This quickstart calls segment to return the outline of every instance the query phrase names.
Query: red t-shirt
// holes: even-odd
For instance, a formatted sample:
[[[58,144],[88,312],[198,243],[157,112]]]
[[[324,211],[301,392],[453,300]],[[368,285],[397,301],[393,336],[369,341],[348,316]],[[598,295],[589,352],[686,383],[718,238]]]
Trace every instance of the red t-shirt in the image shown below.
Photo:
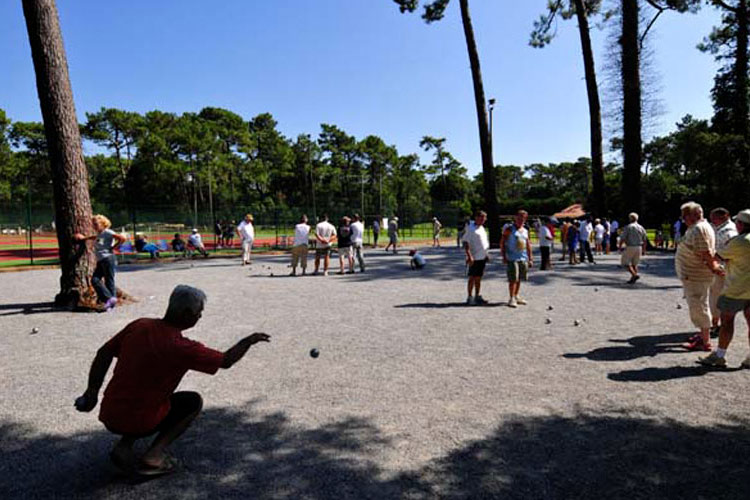
[[[210,374],[216,373],[223,361],[223,353],[206,347],[200,343],[183,337],[180,330],[160,319],[143,318],[132,322],[110,340],[105,346],[118,358],[112,378],[105,391],[100,410],[99,419],[109,428],[118,432],[132,434],[146,433],[154,429],[169,412],[171,396],[188,370],[195,370]]]

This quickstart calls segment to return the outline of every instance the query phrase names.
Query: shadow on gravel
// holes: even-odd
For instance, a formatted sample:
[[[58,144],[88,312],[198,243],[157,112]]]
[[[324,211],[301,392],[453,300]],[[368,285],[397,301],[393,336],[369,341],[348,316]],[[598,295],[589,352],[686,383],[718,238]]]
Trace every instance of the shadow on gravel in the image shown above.
[[[507,302],[495,303],[490,303],[480,306],[469,306],[464,302],[450,302],[448,303],[414,303],[395,305],[394,308],[426,308],[430,309],[435,308],[439,309],[441,308],[464,307],[480,308],[487,307],[494,307],[503,306],[507,305]]]
[[[645,336],[638,336],[627,339],[611,339],[610,342],[629,344],[625,346],[617,346],[597,348],[585,353],[570,353],[562,354],[564,358],[572,359],[585,358],[594,361],[626,361],[644,357],[651,357],[665,353],[683,353],[688,352],[680,345],[686,341],[692,332],[659,335]]]
[[[695,366],[677,366],[661,368],[657,367],[653,367],[636,370],[625,370],[608,374],[607,378],[611,380],[622,382],[658,382],[682,378],[703,376],[707,373],[718,370],[696,364]],[[734,369],[721,369],[725,372],[732,371],[737,371]]]
[[[45,313],[57,312],[61,311],[54,307],[54,302],[40,302],[38,303],[29,303],[7,304],[0,304],[0,311],[9,311],[7,312],[0,312],[0,317],[22,314],[26,315],[30,314]]]
[[[281,413],[259,415],[251,402],[236,408],[208,409],[172,448],[172,452],[184,465],[179,473],[136,485],[119,475],[106,458],[116,437],[103,430],[67,436],[38,434],[35,430],[15,423],[0,421],[0,498],[151,498],[239,498],[248,499],[271,498],[377,498],[397,495],[376,479],[381,470],[367,457],[387,442],[367,420],[353,417],[311,429],[297,428]]]
[[[738,498],[750,498],[750,465],[750,421],[741,420],[708,428],[633,417],[625,413],[608,416],[577,415],[570,418],[555,416],[509,418],[489,437],[468,443],[420,468],[389,475],[373,460],[390,442],[367,420],[353,417],[312,429],[297,428],[283,413],[259,415],[250,403],[240,408],[208,409],[172,451],[186,464],[180,473],[133,486],[115,473],[105,461],[113,437],[105,432],[90,432],[67,437],[39,434],[32,429],[8,422],[0,423],[0,494],[4,499],[25,498],[208,498],[405,499],[473,499],[484,498],[524,499]]]
[[[419,486],[405,491],[404,498],[478,499],[483,498],[522,499],[627,499],[637,498],[684,499],[710,498],[743,499],[750,498],[750,465],[746,459],[750,450],[750,429],[747,421],[733,425],[719,425],[709,428],[688,426],[680,423],[621,416],[607,417],[580,415],[572,418],[554,417],[517,417],[506,422],[491,436],[454,451],[419,471],[412,478]]]

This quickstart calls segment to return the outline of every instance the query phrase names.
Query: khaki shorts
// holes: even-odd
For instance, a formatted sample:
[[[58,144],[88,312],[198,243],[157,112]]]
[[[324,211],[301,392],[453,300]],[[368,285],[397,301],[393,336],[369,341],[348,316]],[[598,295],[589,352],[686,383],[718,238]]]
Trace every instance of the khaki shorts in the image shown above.
[[[638,246],[627,246],[624,250],[621,257],[621,265],[625,267],[632,265],[637,266],[640,262],[642,251],[642,247]]]
[[[508,280],[512,282],[526,281],[528,273],[528,261],[510,261],[507,263],[507,267],[506,271]]]
[[[690,318],[693,324],[699,328],[710,328],[712,324],[712,319],[709,302],[709,291],[712,281],[695,281],[683,279],[682,283],[689,310]]]
[[[317,257],[323,257],[330,256],[331,251],[331,247],[326,247],[322,248],[320,247],[316,247],[316,252],[315,252]]]

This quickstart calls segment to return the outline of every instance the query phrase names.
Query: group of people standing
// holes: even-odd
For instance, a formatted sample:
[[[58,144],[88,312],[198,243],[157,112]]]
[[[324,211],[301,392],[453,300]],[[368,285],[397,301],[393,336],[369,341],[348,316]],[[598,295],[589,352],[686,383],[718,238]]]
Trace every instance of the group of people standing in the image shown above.
[[[365,272],[365,264],[363,252],[364,224],[359,214],[355,214],[351,217],[347,216],[341,217],[338,228],[329,222],[328,215],[324,214],[319,220],[314,230],[315,266],[313,274],[318,274],[322,262],[324,275],[328,275],[330,263],[330,255],[336,240],[339,258],[339,274],[345,274],[345,264],[348,264],[348,273],[353,274],[355,270],[355,257],[359,265],[360,272]],[[301,267],[302,275],[306,275],[308,254],[311,238],[310,233],[312,229],[306,215],[302,215],[296,227],[293,245],[291,252],[291,276],[297,276],[297,265]]]

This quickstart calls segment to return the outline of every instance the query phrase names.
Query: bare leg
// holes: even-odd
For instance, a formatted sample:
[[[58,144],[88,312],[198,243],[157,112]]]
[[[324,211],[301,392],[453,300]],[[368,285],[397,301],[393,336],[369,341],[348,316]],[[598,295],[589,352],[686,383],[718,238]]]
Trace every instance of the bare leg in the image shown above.
[[[721,316],[721,327],[719,335],[718,347],[726,350],[729,346],[732,340],[734,332],[734,327],[735,313],[722,311]],[[747,317],[747,310],[746,315]]]
[[[182,396],[183,394],[185,399],[189,399],[190,403],[193,407],[191,411],[177,419],[170,425],[160,431],[140,461],[146,465],[154,467],[159,467],[164,463],[165,457],[165,448],[173,442],[185,432],[200,412],[202,408],[202,398],[196,393],[178,393],[172,397],[177,395]],[[167,419],[170,419],[168,414]],[[173,405],[175,404],[173,398]]]

